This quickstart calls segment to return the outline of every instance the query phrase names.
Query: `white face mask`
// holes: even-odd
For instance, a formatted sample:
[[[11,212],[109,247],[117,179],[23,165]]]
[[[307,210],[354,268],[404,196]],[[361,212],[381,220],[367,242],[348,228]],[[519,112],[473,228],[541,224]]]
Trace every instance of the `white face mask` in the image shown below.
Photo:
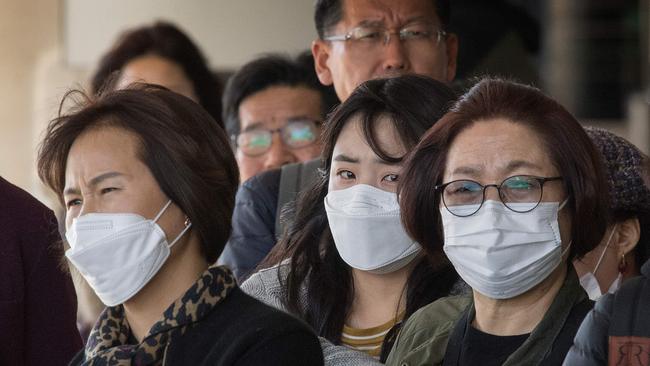
[[[80,272],[104,304],[114,306],[123,303],[139,292],[159,270],[170,254],[170,249],[191,226],[191,222],[168,246],[164,231],[156,223],[171,203],[171,199],[151,221],[139,215],[130,213],[90,213],[74,219],[65,236],[71,247],[65,253],[67,257]]]
[[[579,280],[581,285],[585,290],[591,300],[595,301],[601,297],[602,293],[601,288],[595,275],[602,261],[609,246],[617,225],[615,224],[610,234],[604,249],[592,272],[588,272],[581,276]],[[608,290],[609,293],[613,293],[617,291],[620,286],[622,278],[622,273],[619,272],[617,277],[610,286]]]
[[[475,290],[484,295],[494,299],[508,299],[523,294],[548,277],[562,261],[562,258],[570,245],[562,252],[558,219],[558,212],[567,203],[540,203],[534,210],[524,213],[517,213],[507,208],[500,202],[487,200],[475,214],[467,217],[452,216],[445,207],[441,208],[442,220],[444,228],[444,251],[461,277]],[[478,205],[468,205],[457,210],[475,211]],[[521,204],[527,208],[531,204]],[[511,204],[515,209],[518,204]]]
[[[412,261],[422,248],[407,235],[400,221],[400,211],[396,194],[378,189],[368,185],[358,184],[349,188],[329,192],[324,202],[331,232],[337,249],[342,259],[350,266],[357,269],[374,273],[390,273],[402,268]]]

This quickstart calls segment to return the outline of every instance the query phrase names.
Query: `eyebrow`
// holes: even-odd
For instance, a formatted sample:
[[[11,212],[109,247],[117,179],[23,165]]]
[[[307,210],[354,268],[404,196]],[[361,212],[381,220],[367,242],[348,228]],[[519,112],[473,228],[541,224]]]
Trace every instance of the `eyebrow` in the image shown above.
[[[356,164],[360,163],[360,160],[356,158],[351,157],[344,154],[339,154],[333,158],[333,161],[342,162],[344,162]],[[374,160],[373,158],[373,163],[382,165],[393,166],[399,165],[403,162],[402,161],[392,162],[386,161],[377,156],[375,156]]]
[[[112,172],[107,172],[99,175],[91,179],[88,184],[89,187],[93,187],[108,179],[116,177],[121,177],[126,175],[120,172],[110,171]],[[80,192],[78,188],[70,187],[65,189],[63,193],[64,195],[71,194],[79,194]]]
[[[359,163],[359,159],[353,158],[343,154],[338,154],[340,155],[335,156],[333,160],[334,161],[340,162],[355,163],[355,164]]]
[[[245,128],[241,132],[246,132],[263,127],[264,122],[262,121],[258,121],[250,124]],[[284,119],[287,123],[295,121],[303,120],[308,119],[308,120],[312,120],[314,119],[305,115],[298,115],[296,116],[291,116]]]
[[[534,163],[528,161],[522,160],[515,160],[508,163],[508,164],[503,171],[504,174],[507,174],[521,168],[528,168],[537,170],[541,170],[540,166]],[[455,169],[451,174],[457,174],[474,175],[483,170],[481,167],[473,166],[462,166]]]
[[[541,167],[535,163],[523,160],[514,160],[509,163],[506,167],[505,171],[509,173],[517,169],[522,168],[528,168],[537,170],[541,170]]]
[[[419,15],[410,18],[405,21],[400,27],[404,27],[416,23],[424,22],[434,24],[435,26],[435,23],[431,21],[426,15]],[[382,20],[364,20],[358,23],[357,23],[356,27],[385,27],[385,22]]]
[[[393,162],[384,160],[377,156],[376,156],[374,160],[375,163],[378,164],[390,166],[394,166],[402,164],[402,160],[401,159],[398,161]]]

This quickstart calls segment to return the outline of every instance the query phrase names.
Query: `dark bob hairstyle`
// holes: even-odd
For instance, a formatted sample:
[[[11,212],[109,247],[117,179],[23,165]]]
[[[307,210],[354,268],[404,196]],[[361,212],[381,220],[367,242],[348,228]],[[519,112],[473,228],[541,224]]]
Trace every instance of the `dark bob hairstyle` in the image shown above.
[[[286,292],[283,299],[288,309],[312,326],[316,333],[334,343],[339,345],[344,324],[353,300],[354,290],[351,269],[338,254],[330,229],[323,200],[327,196],[333,151],[340,134],[347,124],[357,121],[368,145],[381,160],[391,163],[400,163],[404,156],[392,156],[382,149],[377,137],[377,126],[380,118],[386,117],[396,132],[396,137],[408,151],[415,147],[421,136],[441,117],[457,97],[444,83],[426,77],[409,75],[394,78],[369,80],[359,86],[328,118],[322,135],[323,141],[320,176],[311,187],[299,196],[295,207],[282,217],[295,215],[278,243],[262,266],[269,266],[289,260],[290,270],[286,280],[279,278]],[[441,297],[447,296],[459,276],[444,256],[429,258],[423,256],[417,263],[409,276],[406,288],[406,303],[405,318],[423,306]],[[397,333],[398,325],[386,336],[382,349],[381,359],[385,360]]]
[[[525,126],[535,132],[546,148],[550,158],[562,177],[569,200],[567,206],[572,221],[570,259],[581,257],[599,244],[608,224],[608,190],[600,154],[576,119],[562,106],[535,88],[499,79],[485,78],[469,90],[442,119],[429,130],[409,157],[398,188],[403,223],[410,235],[423,246],[429,255],[438,256],[442,251],[444,239],[440,210],[441,200],[440,194],[434,191],[434,186],[442,183],[449,148],[457,136],[472,125],[489,119],[500,118]]]
[[[226,135],[205,110],[188,98],[161,87],[147,84],[134,84],[126,89],[113,91],[90,97],[79,91],[71,91],[64,98],[61,105],[77,96],[76,103],[70,112],[64,114],[60,108],[59,117],[50,122],[38,152],[38,172],[40,179],[56,192],[62,203],[67,158],[74,141],[85,131],[95,128],[114,127],[125,129],[136,134],[140,142],[139,157],[150,170],[163,191],[189,218],[201,241],[205,257],[211,264],[219,256],[230,234],[235,194],[239,181],[238,168]]]
[[[161,21],[148,26],[131,29],[122,34],[108,52],[101,58],[97,69],[91,79],[92,93],[97,94],[116,80],[116,76],[124,66],[134,59],[147,55],[156,55],[173,62],[180,66],[191,82],[201,105],[205,108],[215,121],[222,127],[221,114],[221,95],[222,87],[215,75],[211,72],[203,55],[195,43],[177,27],[170,23]]]

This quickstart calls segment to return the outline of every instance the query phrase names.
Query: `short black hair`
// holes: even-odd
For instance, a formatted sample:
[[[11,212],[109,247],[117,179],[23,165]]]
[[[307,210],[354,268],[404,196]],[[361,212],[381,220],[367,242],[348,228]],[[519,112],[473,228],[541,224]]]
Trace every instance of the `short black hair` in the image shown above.
[[[152,54],[168,59],[181,67],[191,82],[201,105],[222,128],[223,126],[221,119],[221,96],[222,86],[217,77],[211,72],[203,55],[195,43],[183,32],[176,26],[167,22],[159,21],[154,24],[130,29],[123,33],[107,53],[103,55],[91,80],[91,88],[94,95],[98,93],[115,81],[115,74],[120,72],[125,65],[134,59],[148,54]]]
[[[314,18],[316,28],[319,38],[324,38],[327,30],[328,30],[342,20],[343,16],[343,0],[316,0]],[[442,28],[447,30],[450,20],[450,0],[433,0],[437,15],[440,19]]]
[[[243,100],[253,94],[273,86],[304,86],[320,93],[322,115],[324,116],[338,103],[338,99],[332,86],[326,86],[321,84],[315,72],[313,56],[306,50],[294,59],[278,54],[270,54],[254,60],[244,65],[228,80],[223,97],[223,118],[228,134],[232,137],[238,135],[240,130],[239,107]]]

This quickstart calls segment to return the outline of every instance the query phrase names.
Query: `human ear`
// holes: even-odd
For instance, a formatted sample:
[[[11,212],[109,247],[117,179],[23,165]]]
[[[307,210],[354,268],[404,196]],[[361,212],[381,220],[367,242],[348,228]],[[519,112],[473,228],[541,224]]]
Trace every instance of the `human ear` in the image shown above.
[[[611,246],[616,249],[618,258],[620,258],[624,255],[627,255],[634,250],[640,238],[640,224],[637,217],[633,217],[619,222],[617,226],[617,232],[612,240]]]
[[[457,34],[449,33],[445,39],[447,58],[447,82],[452,82],[456,74],[457,66],[457,62],[458,48],[459,44]]]
[[[315,69],[318,78],[323,85],[332,85],[333,83],[331,72],[327,62],[328,62],[330,54],[330,48],[328,44],[323,40],[317,39],[312,42],[311,50],[314,59]]]

